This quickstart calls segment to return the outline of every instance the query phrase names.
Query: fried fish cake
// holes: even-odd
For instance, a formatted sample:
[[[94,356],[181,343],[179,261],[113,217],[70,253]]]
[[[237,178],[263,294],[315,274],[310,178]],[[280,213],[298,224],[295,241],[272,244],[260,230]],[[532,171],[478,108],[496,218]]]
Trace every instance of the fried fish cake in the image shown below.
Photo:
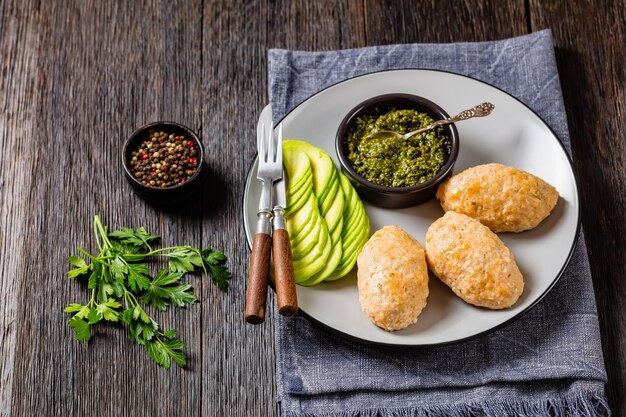
[[[387,331],[400,330],[416,322],[418,317],[425,306],[429,292],[428,285],[428,271],[423,248],[418,241],[396,226],[386,226],[374,233],[363,248],[357,259],[359,300],[363,310],[373,323]]]
[[[434,222],[427,231],[425,245],[427,262],[430,269],[439,279],[452,289],[455,294],[468,303],[492,309],[503,309],[513,306],[523,292],[524,284],[522,275],[511,252],[498,237],[495,233],[478,221],[467,216],[449,210],[445,215]]]
[[[495,232],[520,232],[534,228],[549,215],[556,205],[559,195],[555,188],[541,179],[527,172],[511,167],[494,163],[469,168],[453,176],[439,186],[436,195],[441,205],[445,211],[453,211],[467,215],[478,220]]]

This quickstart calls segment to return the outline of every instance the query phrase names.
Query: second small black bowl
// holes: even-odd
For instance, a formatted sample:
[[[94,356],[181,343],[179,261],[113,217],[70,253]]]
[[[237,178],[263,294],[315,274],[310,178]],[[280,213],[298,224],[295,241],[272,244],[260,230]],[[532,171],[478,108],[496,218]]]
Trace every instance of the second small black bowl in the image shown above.
[[[162,121],[147,124],[135,130],[125,143],[122,152],[121,158],[125,176],[132,188],[140,197],[149,202],[161,205],[169,205],[177,203],[191,196],[199,187],[202,181],[204,162],[204,156],[202,144],[197,135],[190,128],[174,122]],[[131,157],[131,152],[139,147],[142,142],[148,139],[150,134],[161,131],[168,134],[181,135],[185,137],[185,140],[190,140],[194,142],[197,148],[197,159],[199,163],[196,170],[186,182],[173,186],[163,188],[159,188],[146,185],[137,179],[130,170],[129,162]]]
[[[437,104],[423,97],[408,94],[396,93],[373,97],[361,103],[352,109],[344,118],[337,131],[336,138],[336,152],[343,171],[347,174],[360,196],[375,205],[386,208],[403,208],[417,205],[433,198],[439,185],[451,175],[457,158],[460,146],[458,132],[454,125],[450,124],[443,127],[443,134],[447,139],[450,146],[445,164],[434,177],[423,183],[408,187],[389,187],[376,184],[369,181],[354,171],[348,158],[345,137],[352,124],[358,117],[366,115],[378,115],[386,113],[391,109],[410,109],[425,113],[435,120],[449,118],[448,114]]]

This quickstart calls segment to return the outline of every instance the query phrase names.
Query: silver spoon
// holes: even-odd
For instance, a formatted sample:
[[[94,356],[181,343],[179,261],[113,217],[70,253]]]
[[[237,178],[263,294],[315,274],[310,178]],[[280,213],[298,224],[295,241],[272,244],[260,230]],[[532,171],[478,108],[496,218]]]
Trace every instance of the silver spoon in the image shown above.
[[[436,121],[423,128],[403,134],[387,130],[382,130],[371,134],[364,137],[363,140],[367,140],[377,138],[385,138],[394,137],[407,139],[415,135],[432,129],[436,127],[453,123],[469,119],[475,117],[483,117],[489,115],[495,107],[492,103],[485,102],[470,109],[465,110],[453,117]]]

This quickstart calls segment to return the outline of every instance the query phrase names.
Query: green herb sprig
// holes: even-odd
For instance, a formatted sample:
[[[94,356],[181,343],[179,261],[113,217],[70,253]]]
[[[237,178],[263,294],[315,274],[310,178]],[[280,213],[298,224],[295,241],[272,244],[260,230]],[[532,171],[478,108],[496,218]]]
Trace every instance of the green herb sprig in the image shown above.
[[[149,234],[143,227],[137,229],[127,228],[111,232],[102,223],[100,217],[95,215],[93,226],[99,252],[96,257],[80,247],[76,248],[85,258],[71,256],[67,259],[73,267],[67,274],[71,278],[88,277],[88,287],[91,291],[91,298],[87,304],[70,304],[64,311],[73,315],[68,322],[78,341],[89,341],[92,326],[103,321],[126,324],[129,337],[132,341],[146,348],[152,360],[166,368],[171,367],[171,359],[182,368],[186,363],[186,356],[182,351],[184,344],[176,335],[175,328],[161,333],[158,323],[144,310],[141,304],[151,306],[160,311],[166,311],[170,304],[181,308],[198,301],[190,285],[181,282],[182,275],[201,268],[221,290],[226,291],[231,274],[225,265],[227,258],[223,253],[209,248],[202,249],[190,246],[177,246],[155,249],[151,246],[160,236]],[[161,268],[153,278],[147,263],[152,258],[167,258],[168,268]]]

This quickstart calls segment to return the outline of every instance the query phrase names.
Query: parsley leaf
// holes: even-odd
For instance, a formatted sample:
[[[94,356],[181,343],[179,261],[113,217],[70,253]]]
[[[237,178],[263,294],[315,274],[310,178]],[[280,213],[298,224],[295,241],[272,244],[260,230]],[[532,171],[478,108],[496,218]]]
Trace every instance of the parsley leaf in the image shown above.
[[[97,304],[96,311],[100,312],[105,321],[117,322],[120,314],[117,310],[122,305],[116,301],[110,301],[101,304]]]
[[[158,331],[158,324],[148,316],[142,308],[138,306],[133,307],[125,310],[120,317],[121,320],[128,324],[129,338],[136,343],[143,345],[151,341],[154,336],[156,331]]]
[[[161,311],[167,310],[167,302],[168,300],[177,307],[185,307],[186,304],[194,303],[197,299],[191,288],[191,285],[186,284],[172,285],[178,283],[182,276],[181,272],[173,272],[166,269],[160,269],[155,278],[151,283],[141,299],[145,303]]]
[[[68,322],[68,323],[75,333],[76,340],[81,341],[88,341],[90,337],[90,325],[86,322],[77,316],[73,316]]]
[[[79,317],[77,318],[82,319],[88,316],[90,312],[90,310],[89,306],[85,306],[78,304],[72,304],[66,308],[65,307],[64,312],[72,313],[70,312],[75,312],[77,313],[73,316],[75,317]]]
[[[196,267],[202,267],[202,261],[197,252],[197,251],[192,248],[179,248],[168,253],[169,261],[169,269],[176,272],[182,273],[193,272]]]
[[[113,239],[115,240],[111,240],[111,252],[119,255],[138,254],[142,251],[142,248],[137,246],[132,245]]]
[[[88,317],[87,316],[89,325],[92,325],[100,321],[103,317],[103,316],[102,312],[96,309],[92,310],[90,310]]]
[[[139,290],[143,290],[148,288],[150,284],[150,279],[149,277],[150,271],[147,264],[141,263],[134,264],[131,263],[127,264],[128,270],[128,283],[131,291],[136,292]]]
[[[224,265],[227,259],[223,253],[209,248],[203,249],[199,249],[188,247],[183,247],[172,251],[167,254],[169,261],[169,270],[181,273],[193,272],[198,267],[202,267],[211,277],[212,282],[216,284],[221,290],[226,291],[228,288],[228,281],[232,276],[231,272]]]
[[[101,281],[102,275],[102,264],[96,261],[93,265],[93,269],[88,281],[88,288],[93,289],[97,288],[100,281]]]
[[[232,274],[224,265],[227,259],[225,255],[221,252],[207,248],[201,251],[202,260],[205,268],[210,271],[211,279],[217,286],[225,292],[228,288],[228,282],[231,278]]]
[[[120,280],[124,280],[125,276],[128,272],[128,268],[126,263],[122,257],[118,255],[112,261],[110,267],[111,272],[116,279]]]
[[[67,272],[68,276],[73,279],[77,277],[88,273],[91,269],[91,265],[89,265],[81,258],[76,257],[72,256],[68,256],[68,260],[72,265],[77,267]]]
[[[152,250],[148,242],[158,239],[160,237],[157,235],[152,235],[147,232],[144,227],[139,227],[138,229],[134,229],[126,227],[124,227],[120,230],[111,232],[107,235],[119,239],[123,243],[140,248],[145,246],[148,250]]]
[[[170,358],[179,366],[182,367],[186,365],[186,357],[182,352],[184,345],[183,341],[177,338],[158,338],[146,345],[150,356],[155,362],[167,369],[169,369],[171,365]]]
[[[74,304],[71,304],[63,310],[65,311],[63,312],[68,312],[68,313],[72,312],[76,312],[81,310],[84,306],[80,304],[72,303]]]
[[[91,291],[91,298],[87,304],[72,303],[63,310],[73,316],[67,321],[78,341],[90,340],[91,328],[101,322],[122,322],[127,329],[129,338],[134,342],[145,347],[151,359],[165,368],[170,368],[172,361],[181,367],[186,365],[186,356],[182,351],[184,344],[176,335],[176,329],[171,329],[162,334],[157,323],[144,309],[142,305],[149,305],[160,311],[165,311],[169,304],[179,307],[184,307],[197,301],[191,285],[181,282],[183,275],[201,268],[221,289],[226,290],[231,274],[225,266],[226,258],[223,253],[209,248],[203,249],[190,246],[178,246],[156,249],[150,248],[150,243],[158,239],[158,235],[151,235],[142,227],[135,229],[125,227],[110,233],[98,216],[94,216],[93,226],[99,251],[97,256],[90,254],[81,248],[76,249],[89,260],[72,256],[67,259],[73,267],[67,274],[71,278],[88,275],[88,287]],[[156,258],[168,258],[169,269],[160,269],[153,279],[147,261]]]

